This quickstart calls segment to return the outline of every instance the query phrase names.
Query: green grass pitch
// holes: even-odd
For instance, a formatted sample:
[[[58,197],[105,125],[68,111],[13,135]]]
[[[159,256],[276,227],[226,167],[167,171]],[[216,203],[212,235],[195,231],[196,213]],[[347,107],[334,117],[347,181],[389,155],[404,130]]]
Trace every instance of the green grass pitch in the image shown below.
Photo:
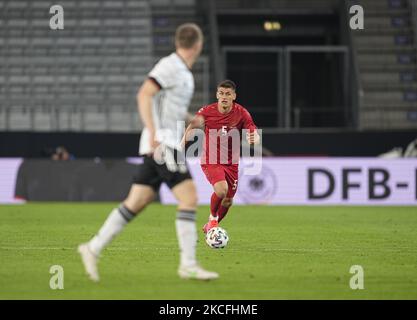
[[[417,211],[415,207],[297,207],[235,206],[221,225],[229,232],[230,240],[227,249],[211,250],[205,243],[200,228],[207,218],[208,206],[201,206],[198,211],[199,241],[197,251],[200,262],[206,268],[220,273],[220,279],[209,282],[182,280],[177,276],[178,252],[174,223],[176,210],[174,206],[151,205],[125,229],[123,233],[104,251],[99,266],[101,280],[98,284],[90,282],[85,275],[76,248],[79,243],[90,239],[116,204],[32,203],[31,204],[0,206],[0,299],[228,299],[417,299]],[[362,265],[364,272],[364,290],[350,290],[349,281],[352,276],[349,272],[351,265]],[[53,290],[48,286],[52,275],[48,272],[52,265],[61,265],[64,269],[64,290]]]

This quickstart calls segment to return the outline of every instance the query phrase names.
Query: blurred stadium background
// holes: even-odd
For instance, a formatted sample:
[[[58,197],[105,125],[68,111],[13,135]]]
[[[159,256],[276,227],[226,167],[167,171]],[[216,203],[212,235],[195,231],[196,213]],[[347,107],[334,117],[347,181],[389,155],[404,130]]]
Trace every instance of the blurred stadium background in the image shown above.
[[[67,198],[52,195],[57,186],[40,181],[33,173],[49,178],[44,172],[52,169],[50,162],[28,161],[34,158],[59,158],[55,149],[61,145],[68,151],[62,159],[77,159],[78,163],[68,164],[69,168],[93,166],[80,159],[99,159],[137,157],[139,134],[142,126],[137,113],[136,96],[138,88],[156,61],[173,50],[173,32],[179,24],[189,21],[198,23],[205,30],[205,49],[194,70],[196,90],[191,106],[192,113],[213,100],[216,83],[225,78],[233,79],[238,85],[238,101],[247,107],[263,132],[264,156],[374,157],[388,152],[390,157],[416,156],[417,150],[411,142],[417,138],[417,121],[416,0],[371,0],[359,1],[365,11],[365,30],[352,30],[349,23],[352,16],[349,9],[359,2],[348,0],[212,0],[208,1],[186,0],[121,0],[115,1],[79,0],[63,0],[58,3],[64,8],[64,30],[50,30],[49,25],[51,1],[2,0],[0,7],[0,157],[26,159],[32,176],[21,180],[33,193],[40,189],[45,196],[29,196],[29,192],[16,192],[16,196],[32,200],[58,200]],[[126,189],[126,179],[122,179],[124,188],[118,188],[118,196],[97,198],[87,196],[82,199],[120,200]],[[9,172],[9,181],[16,179],[10,172],[21,163],[2,162],[3,172]],[[118,175],[130,176],[131,167],[123,160]],[[97,161],[96,178],[111,169]],[[65,171],[60,166],[55,173],[62,178]]]
[[[417,193],[417,110],[417,0],[411,0],[103,0],[0,0],[0,205],[0,298],[146,298],[160,299],[391,298],[416,298],[415,238]],[[224,225],[232,237],[229,246],[224,252],[213,252],[199,242],[199,256],[206,266],[221,271],[222,279],[201,289],[201,284],[180,282],[175,275],[177,245],[172,228],[174,206],[154,204],[138,223],[133,223],[107,252],[102,271],[104,286],[92,287],[85,277],[74,247],[93,235],[111,208],[127,194],[135,165],[141,161],[137,154],[141,125],[136,106],[136,91],[156,61],[173,50],[173,33],[178,24],[195,21],[203,28],[206,42],[203,53],[193,71],[197,87],[190,112],[213,101],[216,83],[227,77],[238,84],[238,101],[249,109],[263,133],[264,158],[262,172],[255,177],[240,176],[236,204],[282,204],[290,207],[250,206],[234,207]],[[56,263],[65,265],[66,291],[50,291],[48,267]],[[349,288],[349,266],[363,264],[367,277],[364,292],[358,293]],[[198,184],[200,204],[209,202],[210,188],[195,162],[191,169]],[[362,5],[365,12],[364,30],[351,30],[349,9],[356,4]],[[49,8],[57,3],[64,8],[64,30],[51,30]],[[166,205],[175,202],[164,187],[159,200]],[[112,201],[98,204],[50,203],[53,201]],[[205,220],[208,206],[199,206],[199,226]],[[7,206],[22,200],[46,202]],[[345,205],[379,205],[375,207],[354,207]],[[341,207],[320,207],[329,204]]]
[[[152,1],[130,0],[107,1],[87,0],[61,0],[65,15],[65,30],[51,30],[48,26],[52,1],[4,0],[0,2],[0,88],[0,156],[40,157],[44,148],[63,144],[77,157],[101,156],[106,157],[136,156],[138,136],[141,126],[137,113],[135,95],[149,68],[161,57],[173,50],[173,31],[177,25],[192,20],[203,27],[206,39],[204,51],[194,71],[197,91],[191,106],[191,112],[214,99],[213,90],[219,80],[229,77],[239,84],[239,101],[248,107],[260,127],[264,128],[264,145],[276,155],[375,156],[393,147],[404,146],[416,137],[417,121],[416,34],[412,8],[413,0],[371,0],[359,1],[365,10],[365,30],[349,29],[349,8],[358,2],[333,0],[264,0],[256,1],[234,0],[201,1],[191,0],[156,0]]]

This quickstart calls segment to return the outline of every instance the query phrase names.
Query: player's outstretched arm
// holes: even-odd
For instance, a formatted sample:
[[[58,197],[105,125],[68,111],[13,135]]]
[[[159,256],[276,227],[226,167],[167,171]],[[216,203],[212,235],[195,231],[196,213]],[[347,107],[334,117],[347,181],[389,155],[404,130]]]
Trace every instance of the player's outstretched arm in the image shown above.
[[[160,88],[155,82],[148,78],[142,85],[139,90],[137,96],[137,102],[139,114],[143,122],[145,127],[149,130],[150,135],[151,145],[153,148],[157,148],[157,143],[155,140],[155,129],[153,120],[152,109],[152,98],[156,95]]]
[[[193,134],[193,130],[197,128],[203,128],[204,126],[205,120],[204,122],[204,117],[200,115],[196,115],[190,122],[190,123],[186,129],[183,137],[181,141],[181,147],[184,151],[186,142],[190,140],[190,138]]]

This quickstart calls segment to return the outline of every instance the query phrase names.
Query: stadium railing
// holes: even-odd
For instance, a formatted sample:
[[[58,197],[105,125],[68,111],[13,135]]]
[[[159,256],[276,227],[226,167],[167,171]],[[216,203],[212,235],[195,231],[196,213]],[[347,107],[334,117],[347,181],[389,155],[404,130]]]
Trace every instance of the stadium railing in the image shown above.
[[[293,116],[293,128],[298,129],[302,128],[305,129],[310,128],[314,128],[314,126],[309,126],[303,125],[304,116],[307,115],[312,114],[315,116],[321,116],[326,118],[326,122],[334,124],[334,128],[338,128],[337,123],[348,123],[351,118],[350,114],[346,108],[342,106],[338,106],[330,108],[329,107],[313,108],[304,108],[296,107],[292,110]],[[332,128],[332,125],[330,125],[325,128]]]
[[[276,46],[272,47],[258,46],[224,46],[222,49],[222,59],[227,66],[227,54],[233,52],[269,53],[277,55],[277,71],[278,76],[277,98],[278,104],[273,106],[256,107],[255,112],[271,112],[275,107],[278,118],[276,122],[277,126],[290,130],[297,127],[293,126],[300,122],[296,118],[298,113],[308,111],[305,109],[296,111],[296,107],[291,99],[291,94],[292,90],[291,86],[292,54],[298,53],[313,54],[321,53],[326,54],[334,54],[342,56],[342,89],[343,103],[344,107],[337,105],[329,109],[330,113],[338,107],[340,107],[337,112],[346,114],[344,121],[345,126],[351,126],[352,116],[349,101],[350,92],[351,88],[349,79],[350,73],[350,69],[349,52],[347,46]],[[308,113],[320,113],[324,111],[314,108],[309,108]]]
[[[350,70],[349,52],[347,46],[289,46],[284,49],[286,57],[285,61],[285,66],[287,78],[285,82],[286,84],[286,101],[285,105],[286,111],[286,124],[287,128],[291,127],[292,114],[295,126],[297,123],[297,113],[302,111],[306,113],[307,109],[309,113],[320,113],[324,111],[335,112],[342,112],[348,115],[352,112],[346,108],[350,107],[348,100],[350,88],[349,78]],[[343,107],[340,106],[335,106],[332,108],[311,108],[309,109],[305,108],[301,109],[294,106],[291,100],[291,80],[290,76],[291,72],[291,54],[300,53],[311,54],[316,53],[339,54],[343,56],[342,68],[343,72],[342,79],[342,85]],[[350,115],[345,119],[349,125]],[[338,111],[335,107],[340,107]]]

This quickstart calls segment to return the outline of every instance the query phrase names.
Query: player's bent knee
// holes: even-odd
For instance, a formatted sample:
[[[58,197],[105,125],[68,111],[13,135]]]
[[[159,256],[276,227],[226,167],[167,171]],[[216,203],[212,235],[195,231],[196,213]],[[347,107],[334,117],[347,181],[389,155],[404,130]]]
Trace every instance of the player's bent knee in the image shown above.
[[[222,206],[226,207],[227,208],[231,207],[233,203],[233,199],[231,198],[224,198],[223,203],[222,201]]]
[[[227,182],[225,181],[219,181],[213,186],[214,190],[214,191],[218,197],[222,199],[226,198],[228,189],[227,186]]]
[[[226,197],[227,193],[227,189],[221,189],[223,190],[219,190],[215,192],[218,197],[222,199],[224,199]]]
[[[227,184],[221,184],[219,185],[215,185],[214,190],[214,191],[218,197],[222,199],[226,197],[227,195],[228,189]]]

